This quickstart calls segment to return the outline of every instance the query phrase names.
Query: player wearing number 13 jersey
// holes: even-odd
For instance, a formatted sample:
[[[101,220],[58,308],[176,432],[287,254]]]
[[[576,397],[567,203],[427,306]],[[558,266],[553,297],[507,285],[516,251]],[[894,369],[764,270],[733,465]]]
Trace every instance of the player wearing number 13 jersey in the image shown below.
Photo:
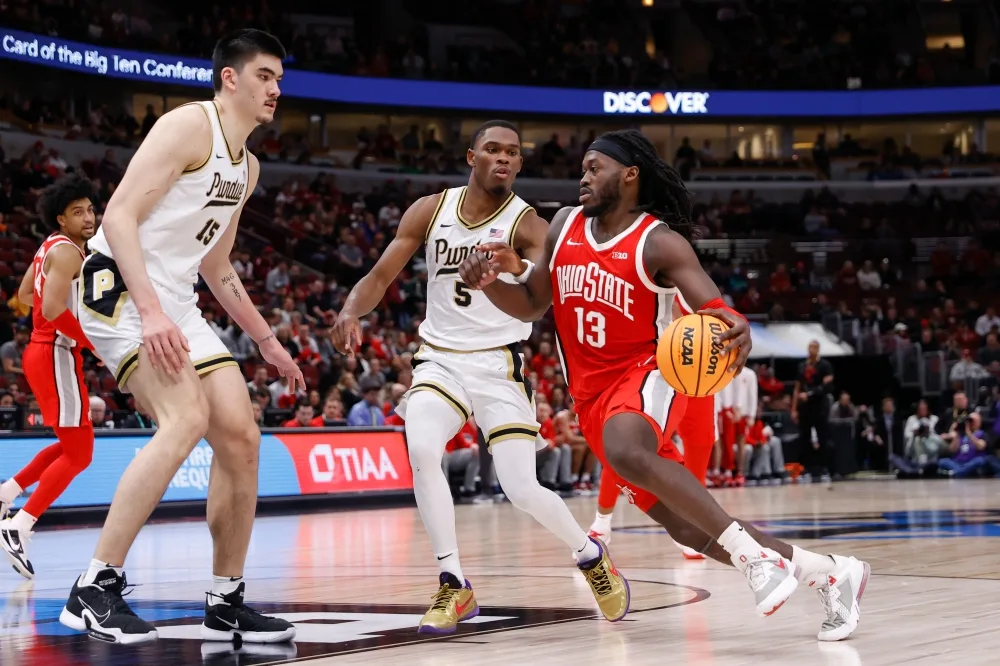
[[[485,243],[459,267],[464,283],[482,291],[503,311],[526,322],[539,319],[552,305],[560,351],[584,437],[600,459],[623,479],[622,489],[631,502],[666,527],[675,540],[740,569],[754,593],[757,613],[764,616],[774,613],[796,589],[800,576],[826,594],[828,617],[818,637],[837,641],[853,632],[859,615],[857,602],[867,580],[867,566],[851,558],[834,558],[796,549],[730,517],[682,463],[670,439],[684,413],[686,398],[675,393],[662,379],[655,362],[656,341],[672,317],[672,301],[678,290],[700,311],[725,319],[732,328],[723,335],[729,353],[739,354],[731,366],[738,371],[745,363],[751,343],[747,322],[724,304],[717,287],[705,272],[688,241],[661,220],[666,219],[682,228],[691,215],[691,201],[678,173],[658,157],[652,143],[636,130],[605,133],[591,144],[583,159],[580,207],[562,209],[553,220],[546,240],[544,261],[533,267],[522,266],[516,254],[502,243]],[[513,282],[495,279],[506,272],[517,277]]]
[[[478,615],[478,605],[460,566],[453,502],[441,464],[446,445],[474,414],[493,456],[497,477],[508,498],[571,547],[605,617],[613,621],[624,617],[629,603],[628,585],[612,564],[601,541],[589,539],[559,496],[539,485],[535,471],[538,424],[518,345],[531,334],[531,325],[502,312],[480,292],[471,290],[459,277],[459,265],[481,243],[494,239],[508,243],[530,260],[539,260],[544,244],[545,222],[510,189],[521,166],[520,138],[515,126],[503,121],[489,121],[476,130],[466,160],[472,169],[468,185],[418,200],[405,212],[395,236],[372,271],[353,288],[334,328],[336,347],[350,354],[360,341],[360,319],[381,302],[386,288],[424,244],[428,276],[427,313],[419,331],[424,343],[414,356],[413,385],[397,409],[405,424],[416,501],[439,567],[439,590],[419,626],[419,633],[446,634],[454,632],[458,622]]]

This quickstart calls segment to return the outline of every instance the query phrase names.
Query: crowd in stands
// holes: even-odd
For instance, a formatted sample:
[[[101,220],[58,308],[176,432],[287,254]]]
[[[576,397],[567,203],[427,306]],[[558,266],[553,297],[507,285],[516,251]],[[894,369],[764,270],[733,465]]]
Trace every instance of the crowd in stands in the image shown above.
[[[669,15],[653,14],[647,21],[637,8],[625,12],[620,2],[565,3],[536,0],[465,3],[453,1],[405,4],[420,28],[398,36],[362,36],[373,31],[363,29],[337,30],[318,22],[305,26],[288,20],[293,8],[271,4],[264,0],[229,6],[184,1],[147,6],[77,0],[56,3],[13,0],[0,5],[0,25],[87,42],[207,58],[218,36],[241,27],[264,28],[280,36],[288,48],[293,67],[365,76],[474,81],[578,87],[669,88],[677,87],[779,89],[968,85],[1000,82],[1000,57],[995,51],[987,64],[974,64],[972,58],[947,48],[939,52],[900,48],[890,31],[919,18],[919,9],[910,4],[870,2],[801,4],[751,0],[722,3],[684,2],[681,7],[711,46],[713,55],[707,80],[672,65],[674,42]],[[450,46],[443,62],[430,57],[425,22],[489,27],[505,33],[512,41],[509,48],[463,45]],[[338,13],[341,9],[299,6],[301,12]],[[646,49],[650,37],[656,47]]]
[[[776,204],[758,199],[753,192],[734,192],[727,200],[698,203],[695,214],[696,244],[711,275],[731,305],[753,317],[764,315],[775,321],[818,320],[852,343],[875,338],[881,351],[900,353],[919,344],[920,353],[936,355],[949,379],[943,399],[962,388],[988,428],[994,428],[1000,361],[996,292],[1000,287],[1000,255],[991,242],[967,242],[959,252],[946,244],[931,251],[923,272],[915,272],[916,247],[906,240],[921,233],[986,238],[1000,227],[1000,199],[995,191],[974,192],[963,199],[944,199],[939,192],[909,191],[901,202],[845,204],[823,187],[796,204]],[[364,322],[364,343],[355,358],[338,355],[330,342],[330,328],[351,286],[370,269],[391,238],[404,210],[421,192],[410,191],[407,184],[390,181],[364,195],[340,191],[334,176],[322,175],[311,181],[295,180],[254,197],[244,216],[232,262],[277,336],[299,362],[310,386],[307,395],[291,395],[285,382],[259,361],[255,346],[202,289],[206,316],[243,367],[261,426],[374,425],[392,423],[395,407],[410,381],[412,356],[419,343],[416,332],[425,312],[425,267],[419,254],[389,287],[385,299]],[[14,292],[38,242],[48,234],[32,211],[39,191],[70,167],[40,140],[23,155],[0,155],[0,282],[4,304]],[[26,312],[0,307],[0,355],[3,365],[0,407],[6,425],[45,426],[20,372],[20,356],[28,337]],[[530,380],[542,404],[556,417],[571,414],[549,322],[542,320],[524,351]],[[86,380],[105,427],[154,426],[103,369],[90,363]],[[791,414],[791,387],[763,366],[757,369],[772,436],[783,442],[798,436]],[[80,166],[98,185],[98,208],[106,204],[122,171],[111,154]],[[570,446],[566,455],[551,454],[539,467],[556,488],[566,483],[562,465],[570,461],[571,480],[581,484],[587,462]],[[782,236],[817,242],[844,241],[818,253],[791,254],[779,241]],[[878,441],[877,409],[869,406],[855,417],[857,437]],[[770,238],[760,253],[738,257],[731,251],[741,239]],[[870,455],[871,447],[858,446],[860,467],[885,468],[894,459]],[[560,453],[574,433],[564,426],[550,439]],[[905,462],[910,448],[893,446],[891,450]],[[719,241],[733,240],[730,252],[718,253]]]

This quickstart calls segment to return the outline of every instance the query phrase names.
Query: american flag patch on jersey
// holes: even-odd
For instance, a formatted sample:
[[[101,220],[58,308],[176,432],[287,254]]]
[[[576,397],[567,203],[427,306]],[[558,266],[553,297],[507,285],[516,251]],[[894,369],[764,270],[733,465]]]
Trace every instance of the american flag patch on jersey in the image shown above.
[[[490,228],[488,236],[490,238],[494,238],[501,239],[505,236],[504,230],[500,229]]]

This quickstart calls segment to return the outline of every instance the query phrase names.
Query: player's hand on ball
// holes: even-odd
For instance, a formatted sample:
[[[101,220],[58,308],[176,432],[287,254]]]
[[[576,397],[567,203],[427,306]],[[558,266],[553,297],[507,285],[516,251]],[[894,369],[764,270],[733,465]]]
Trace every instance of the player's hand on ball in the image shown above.
[[[271,336],[259,346],[262,357],[265,361],[276,367],[280,376],[288,378],[289,388],[292,394],[299,390],[306,390],[306,384],[301,370],[289,353],[277,339]]]
[[[718,336],[721,342],[729,342],[722,353],[727,356],[735,351],[739,351],[735,361],[731,362],[728,370],[736,375],[743,370],[748,359],[752,346],[751,334],[748,322],[741,317],[736,316],[727,310],[719,309],[698,310],[698,314],[711,315],[727,323],[731,328]]]
[[[481,289],[494,281],[500,273],[518,274],[525,269],[520,257],[510,245],[500,242],[483,243],[476,247],[476,251],[462,263],[459,270],[464,282],[474,289]]]
[[[353,356],[355,346],[361,346],[363,339],[360,321],[357,317],[341,314],[337,318],[331,332],[331,337],[334,347],[340,352],[349,356]]]
[[[153,367],[171,374],[182,372],[190,349],[187,339],[176,324],[161,311],[150,314],[142,319],[142,344],[146,349],[151,363]]]

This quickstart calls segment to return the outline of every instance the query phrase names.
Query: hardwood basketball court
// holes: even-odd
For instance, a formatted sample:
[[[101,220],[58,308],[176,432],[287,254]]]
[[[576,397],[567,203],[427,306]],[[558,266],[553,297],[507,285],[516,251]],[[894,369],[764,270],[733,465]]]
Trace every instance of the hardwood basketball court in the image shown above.
[[[483,613],[448,639],[423,639],[415,628],[436,589],[437,569],[415,507],[262,517],[257,521],[246,572],[248,600],[261,610],[281,614],[297,623],[298,637],[294,645],[258,646],[204,643],[197,637],[211,566],[211,541],[204,521],[161,523],[144,528],[127,562],[126,575],[137,586],[127,598],[135,611],[159,626],[160,641],[138,647],[107,645],[68,630],[56,621],[72,582],[88,563],[99,532],[95,529],[61,529],[37,533],[30,546],[38,577],[29,584],[6,567],[0,574],[0,661],[4,666],[168,664],[274,664],[306,660],[309,664],[456,665],[516,664],[629,665],[689,664],[720,666],[755,664],[878,666],[890,664],[993,664],[1000,653],[1000,482],[952,480],[919,482],[863,481],[839,484],[719,490],[714,494],[732,513],[753,520],[772,533],[814,550],[855,555],[871,563],[873,574],[863,598],[861,624],[853,637],[841,643],[820,643],[814,638],[825,615],[814,591],[803,588],[773,617],[761,620],[754,615],[751,593],[741,575],[714,562],[686,562],[662,530],[624,502],[615,516],[611,553],[632,586],[632,611],[623,623],[611,624],[597,618],[596,606],[567,548],[510,504],[461,506],[457,510],[463,568],[474,585]],[[568,502],[584,527],[592,520],[596,497],[578,497]]]

